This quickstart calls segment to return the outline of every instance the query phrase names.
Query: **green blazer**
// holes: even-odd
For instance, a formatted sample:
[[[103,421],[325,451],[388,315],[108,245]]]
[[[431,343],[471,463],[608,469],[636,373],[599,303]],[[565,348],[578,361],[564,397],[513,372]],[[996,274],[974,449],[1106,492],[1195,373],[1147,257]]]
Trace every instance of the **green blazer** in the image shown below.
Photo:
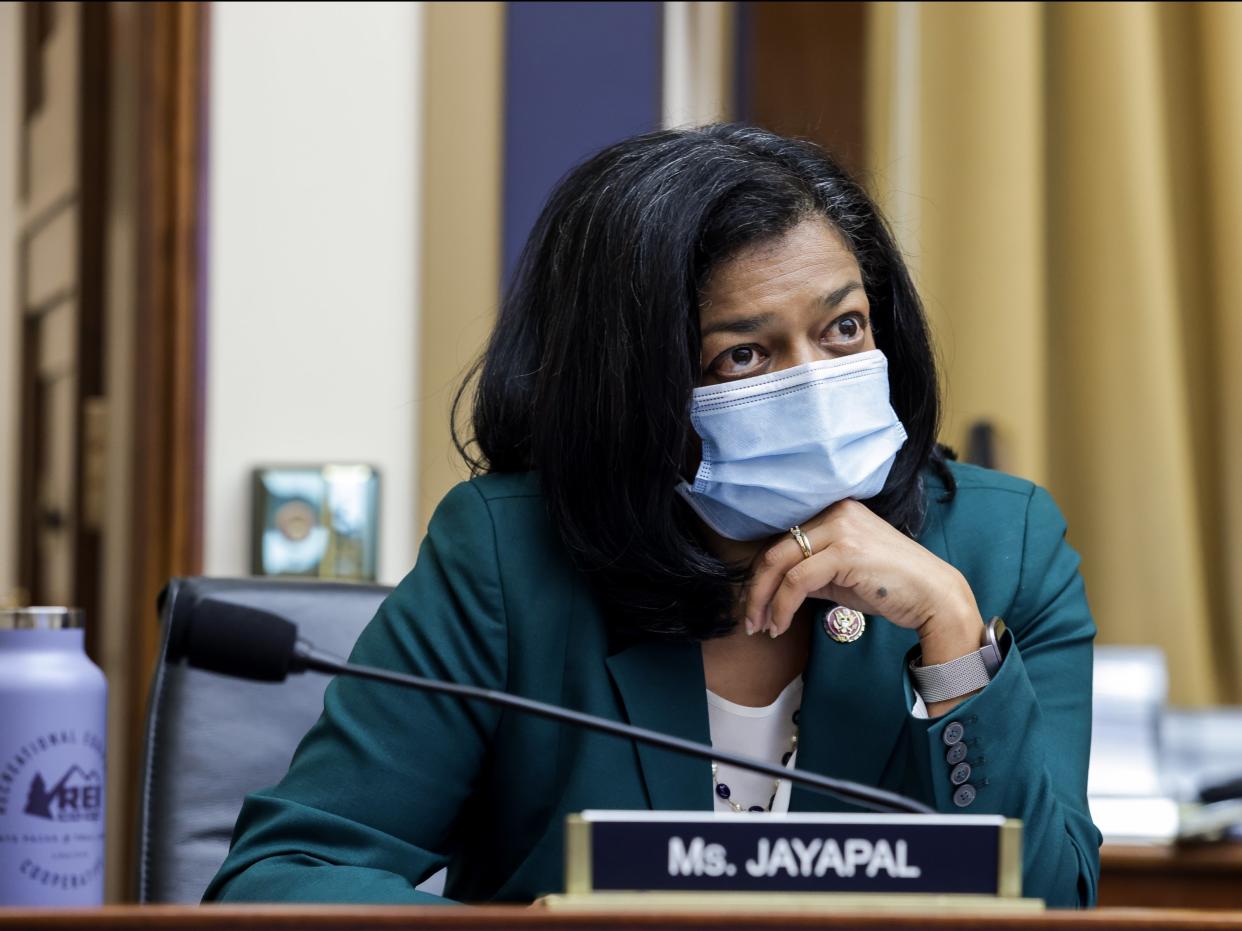
[[[394,903],[446,901],[414,890],[414,886],[447,864],[446,895],[463,901],[525,901],[561,889],[565,815],[588,808],[706,810],[713,804],[709,763],[506,710],[352,679],[337,679],[326,690],[323,715],[303,739],[282,782],[245,799],[228,856],[207,890],[205,900]],[[1003,616],[1014,638],[1000,671],[986,688],[940,719],[916,720],[904,658],[918,640],[914,632],[873,617],[860,640],[843,645],[816,631],[805,675],[798,766],[906,793],[948,813],[999,813],[1024,820],[1024,892],[1056,906],[1089,906],[1095,900],[1099,839],[1086,802],[1094,625],[1062,517],[1046,492],[1028,482],[975,467],[951,464],[959,488],[954,503],[942,504],[943,484],[928,475],[929,516],[920,543],[964,572],[984,617]],[[484,476],[454,487],[435,511],[415,567],[386,600],[357,642],[352,661],[508,691],[709,743],[703,667],[699,644],[644,640],[619,648],[584,577],[575,571],[549,520],[535,473]],[[977,798],[967,809],[955,807],[942,733],[951,720],[963,725]],[[853,807],[795,786],[789,803],[792,811],[858,811]]]

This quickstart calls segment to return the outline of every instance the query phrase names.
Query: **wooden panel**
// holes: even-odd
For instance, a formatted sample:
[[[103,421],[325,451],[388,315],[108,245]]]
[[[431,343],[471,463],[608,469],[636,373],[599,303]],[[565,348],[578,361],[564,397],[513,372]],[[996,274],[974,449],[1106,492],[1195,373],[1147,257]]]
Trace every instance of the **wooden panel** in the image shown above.
[[[41,379],[48,380],[73,374],[76,363],[77,344],[76,340],[77,318],[76,304],[72,301],[63,301],[38,317],[37,327],[38,341],[37,346],[36,367]]]
[[[24,591],[26,603],[38,603],[33,597],[41,582],[35,546],[37,532],[36,493],[38,477],[41,471],[41,464],[38,424],[42,421],[40,380],[37,368],[31,361],[37,358],[39,333],[38,318],[26,317],[21,320],[22,342],[19,359],[21,370],[18,451],[19,502],[17,543],[18,569],[17,580]]]
[[[41,106],[30,118],[26,128],[25,157],[27,175],[26,217],[32,219],[40,216],[59,200],[76,190],[78,142],[80,52],[79,31],[80,3],[56,3],[51,34],[43,45]]]
[[[203,5],[155,2],[140,7],[144,44],[142,135],[139,296],[136,357],[136,580],[133,591],[135,647],[142,652],[134,668],[141,676],[151,671],[159,641],[154,606],[157,593],[171,576],[197,574],[201,566],[202,526],[203,303],[201,291],[199,198],[201,169]],[[146,696],[134,711],[141,720]]]
[[[70,203],[55,212],[28,235],[24,244],[25,274],[25,292],[23,302],[27,312],[38,312],[53,302],[74,292],[77,279],[78,247],[78,210]]]
[[[74,516],[75,504],[74,467],[75,458],[74,425],[76,419],[77,391],[76,376],[71,372],[42,380],[41,389],[46,397],[40,440],[43,445],[44,472],[40,475],[38,488],[39,516],[37,545],[42,577],[42,590],[35,593],[39,603],[58,605],[75,604]]]
[[[129,586],[131,613],[126,622],[130,654],[129,730],[138,748],[146,714],[146,698],[160,643],[155,599],[170,577],[201,573],[203,480],[205,305],[202,245],[206,239],[200,207],[205,201],[203,153],[205,149],[207,4],[152,2],[137,6],[139,45],[138,209],[136,247],[138,263],[133,376],[133,536]],[[133,838],[129,837],[125,869],[133,870]]]
[[[24,73],[40,82],[28,97],[21,143],[24,156],[25,182],[18,270],[25,321],[22,357],[22,443],[28,450],[22,462],[19,524],[20,582],[35,603],[81,605],[77,575],[76,506],[76,451],[78,447],[78,312],[71,295],[77,292],[80,227],[73,204],[79,187],[77,169],[80,105],[80,9],[77,3],[57,3],[46,9],[24,5],[27,39],[24,54],[37,57],[24,63]]]
[[[90,400],[103,394],[104,336],[104,270],[107,239],[106,204],[108,200],[110,71],[109,4],[83,3],[80,9],[81,36],[79,78],[80,121],[77,152],[79,235],[77,274],[78,309],[77,346],[77,401],[74,431],[76,439],[75,474],[75,601],[86,614],[85,644],[88,655],[98,663],[100,656],[100,562],[101,536],[98,526],[85,518],[88,467],[81,453],[86,446],[86,407]]]
[[[56,4],[34,0],[23,0],[21,13],[23,36],[22,56],[23,76],[23,119],[29,119],[42,108],[45,92],[44,72],[42,67],[43,45],[50,35],[54,26]],[[26,187],[23,181],[22,190]]]
[[[1203,845],[1134,847],[1106,845],[1101,850],[1101,873],[1099,900],[1101,905],[1136,907],[1242,909],[1242,843],[1220,843]]]
[[[99,533],[103,530],[105,517],[109,512],[106,502],[108,470],[109,416],[109,405],[107,397],[95,396],[82,399],[83,431],[79,453],[81,463],[82,477],[78,492],[79,498],[78,519],[82,530]],[[117,509],[113,506],[111,513],[119,516]],[[99,617],[102,621],[106,615],[100,613]]]
[[[169,576],[200,572],[202,463],[203,339],[200,206],[204,65],[205,7],[196,3],[98,4],[57,3],[25,5],[27,106],[23,135],[23,257],[19,292],[39,306],[23,317],[18,580],[35,600],[73,603],[86,610],[88,654],[111,670],[123,669],[110,719],[117,753],[129,753],[117,773],[135,773],[148,685],[159,640],[154,598]],[[113,780],[109,798],[109,895],[131,886],[124,876],[132,861],[131,809],[137,780]],[[112,549],[110,570],[124,578],[124,598],[111,585],[109,606],[123,605],[123,612],[101,617],[101,543],[106,528],[111,542],[124,535],[126,545]],[[125,356],[124,397],[110,400],[104,347],[130,346],[129,330],[135,337]],[[87,492],[101,486],[102,446],[125,443],[125,455],[110,456],[109,488],[129,487],[103,504]],[[125,62],[120,72],[133,107],[114,100],[113,45],[119,35]],[[125,306],[124,338],[106,324],[107,294]],[[109,422],[122,402],[131,436],[111,432]],[[133,237],[117,236],[108,219],[135,224]],[[110,626],[109,656],[103,657],[100,624]],[[132,181],[113,193],[113,170]],[[115,133],[124,134],[125,144],[112,164]]]
[[[860,2],[748,2],[742,21],[742,54],[750,85],[738,88],[742,117],[779,133],[810,138],[834,153],[848,170],[857,171],[864,167],[865,123],[864,99],[865,5]]]
[[[132,469],[133,352],[136,275],[135,236],[138,148],[137,132],[139,49],[136,0],[110,3],[113,69],[108,114],[111,127],[107,232],[108,260],[106,282],[107,323],[104,340],[106,364],[106,463],[102,463],[103,499],[100,568],[101,579],[99,616],[103,621],[97,655],[110,683],[109,720],[109,774],[106,803],[106,862],[117,865],[105,874],[105,901],[118,902],[132,899],[132,886],[127,882],[128,844],[136,820],[132,808],[132,788],[139,781],[136,747],[141,745],[141,734],[131,733],[129,696],[133,688],[130,661],[132,603],[129,594],[132,534],[130,519],[133,491],[130,480]],[[93,439],[89,421],[83,455],[88,456]],[[86,499],[82,518],[89,522],[94,516]]]

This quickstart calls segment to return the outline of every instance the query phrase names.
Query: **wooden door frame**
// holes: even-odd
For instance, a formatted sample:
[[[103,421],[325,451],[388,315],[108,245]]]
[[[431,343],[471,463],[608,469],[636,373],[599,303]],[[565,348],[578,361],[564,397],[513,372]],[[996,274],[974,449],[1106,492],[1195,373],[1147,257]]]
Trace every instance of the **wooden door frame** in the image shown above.
[[[202,3],[153,2],[140,4],[141,70],[137,322],[135,354],[134,505],[135,545],[131,594],[136,609],[135,672],[152,670],[159,643],[155,598],[171,576],[201,573],[203,532],[206,283],[205,230],[208,4]]]
[[[109,106],[111,93],[112,47],[108,6],[83,2],[80,7],[81,28],[79,77],[81,110],[77,160],[79,185],[78,207],[77,390],[76,424],[74,579],[75,599],[88,620],[85,636],[87,653],[99,663],[102,636],[100,630],[102,526],[99,520],[100,501],[87,501],[91,493],[88,458],[86,411],[89,400],[105,396],[105,365],[107,220],[111,162]]]
[[[808,138],[825,147],[855,177],[866,173],[865,56],[867,45],[867,4],[854,0],[829,3],[808,3],[785,0],[749,1],[739,5],[737,106],[739,118],[782,134]]]
[[[137,262],[132,455],[132,538],[129,586],[129,713],[133,774],[140,777],[149,685],[158,662],[162,637],[156,607],[159,593],[172,576],[196,575],[202,572],[206,366],[206,182],[209,4],[202,2],[150,2],[139,4],[139,132]],[[126,843],[127,889],[134,889],[138,838],[132,835]],[[133,778],[132,812],[140,800],[140,779]]]

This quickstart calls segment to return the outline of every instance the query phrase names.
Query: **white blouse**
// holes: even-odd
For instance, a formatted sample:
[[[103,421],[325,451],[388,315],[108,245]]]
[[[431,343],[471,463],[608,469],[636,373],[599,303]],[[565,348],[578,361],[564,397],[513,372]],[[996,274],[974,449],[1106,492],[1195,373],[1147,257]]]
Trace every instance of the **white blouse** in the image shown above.
[[[743,706],[723,698],[710,690],[706,691],[711,744],[714,748],[777,763],[791,750],[786,767],[796,767],[796,747],[792,746],[795,731],[794,714],[801,706],[804,680],[799,676],[785,686],[774,702],[764,707]],[[756,805],[767,810],[775,780],[771,777],[719,763],[714,782],[728,786],[730,799],[747,809]],[[788,813],[791,785],[787,780],[781,780],[770,809],[772,813]],[[731,804],[720,796],[713,784],[710,788],[716,812],[732,812]],[[916,690],[912,714],[915,718],[927,718],[927,710]]]

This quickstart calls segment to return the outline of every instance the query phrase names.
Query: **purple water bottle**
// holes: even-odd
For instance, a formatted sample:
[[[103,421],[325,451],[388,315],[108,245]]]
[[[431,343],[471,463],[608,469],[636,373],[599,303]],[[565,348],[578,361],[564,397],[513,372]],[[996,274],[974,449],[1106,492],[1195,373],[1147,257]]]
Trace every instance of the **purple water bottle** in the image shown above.
[[[82,611],[54,606],[0,610],[0,906],[89,906],[103,903],[106,698],[107,686],[102,672],[84,654]]]

